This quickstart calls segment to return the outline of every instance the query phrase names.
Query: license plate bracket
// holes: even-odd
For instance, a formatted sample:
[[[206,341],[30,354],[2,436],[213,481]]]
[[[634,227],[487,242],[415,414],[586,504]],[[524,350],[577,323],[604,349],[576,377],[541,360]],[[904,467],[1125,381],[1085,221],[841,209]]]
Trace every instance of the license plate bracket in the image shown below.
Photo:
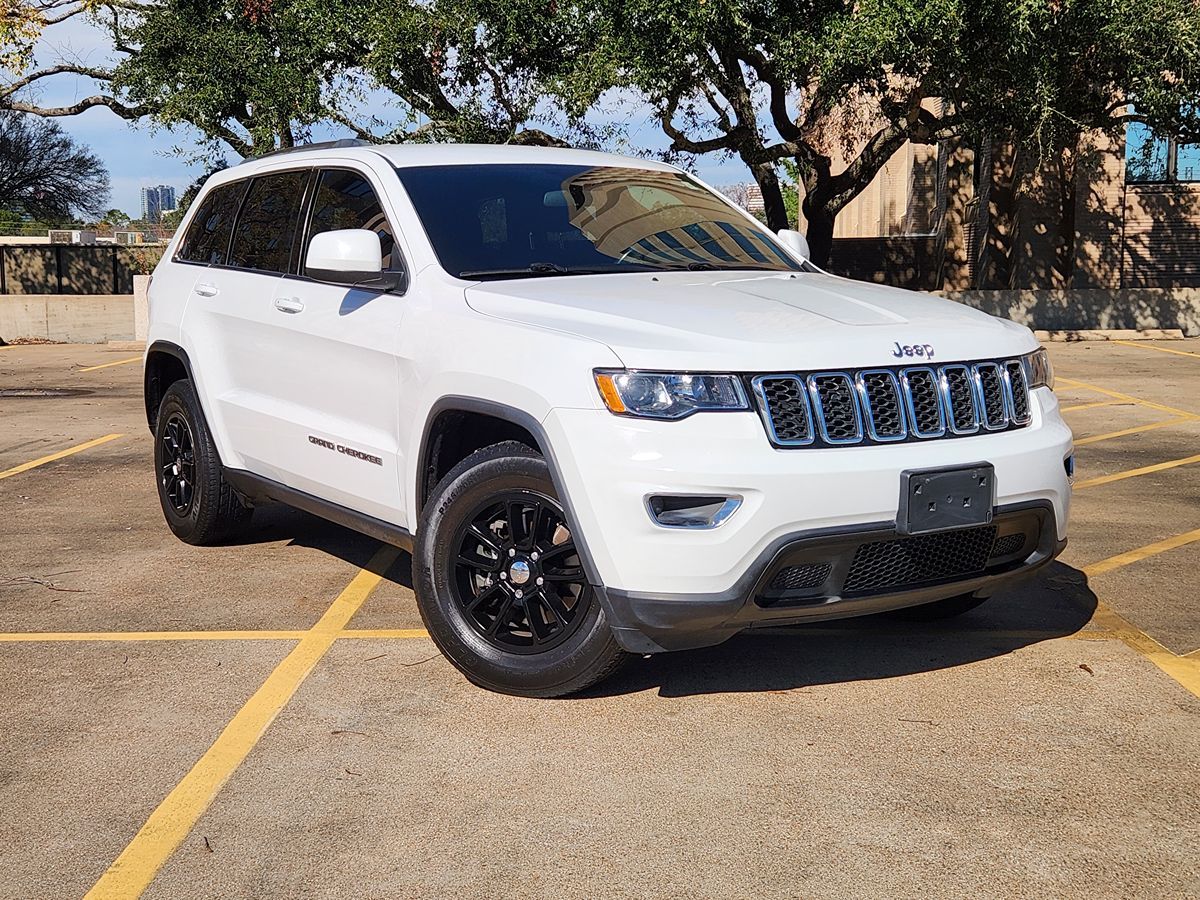
[[[995,492],[995,478],[993,464],[981,462],[959,467],[902,471],[897,529],[900,534],[916,535],[989,524],[992,520]]]

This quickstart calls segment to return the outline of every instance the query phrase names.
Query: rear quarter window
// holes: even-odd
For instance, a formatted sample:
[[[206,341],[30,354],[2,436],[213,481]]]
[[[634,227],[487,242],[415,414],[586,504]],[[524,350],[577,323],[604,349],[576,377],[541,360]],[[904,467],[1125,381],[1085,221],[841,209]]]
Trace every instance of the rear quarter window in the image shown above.
[[[205,197],[191,222],[177,253],[176,258],[182,261],[213,265],[228,265],[230,239],[232,235],[235,218],[247,185],[245,180],[215,187]]]

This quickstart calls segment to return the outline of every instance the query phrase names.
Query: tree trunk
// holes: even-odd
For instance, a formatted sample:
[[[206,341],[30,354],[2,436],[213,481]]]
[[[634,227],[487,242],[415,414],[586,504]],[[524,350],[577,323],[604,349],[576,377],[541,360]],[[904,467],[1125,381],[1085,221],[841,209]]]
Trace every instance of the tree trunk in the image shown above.
[[[764,207],[764,213],[767,226],[773,231],[790,228],[788,217],[775,165],[769,163],[759,163],[749,167],[761,191]]]
[[[818,206],[809,202],[810,194],[804,201],[804,212],[808,225],[806,236],[809,245],[811,262],[820,267],[827,268],[831,260],[836,213],[823,206]]]
[[[1071,288],[1073,284],[1076,260],[1076,207],[1077,165],[1080,148],[1077,137],[1075,143],[1060,150],[1057,158],[1058,168],[1060,213],[1057,252],[1057,264],[1060,286],[1064,288]]]

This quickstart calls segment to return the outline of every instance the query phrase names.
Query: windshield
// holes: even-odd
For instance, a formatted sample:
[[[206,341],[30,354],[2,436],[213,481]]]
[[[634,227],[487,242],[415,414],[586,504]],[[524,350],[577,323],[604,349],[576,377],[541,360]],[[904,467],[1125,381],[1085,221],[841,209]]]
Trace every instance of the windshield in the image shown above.
[[[397,172],[424,225],[442,266],[452,275],[465,278],[502,278],[637,271],[735,269],[799,271],[803,270],[769,234],[720,197],[680,173],[629,168],[562,165],[486,164],[463,166],[400,167]]]

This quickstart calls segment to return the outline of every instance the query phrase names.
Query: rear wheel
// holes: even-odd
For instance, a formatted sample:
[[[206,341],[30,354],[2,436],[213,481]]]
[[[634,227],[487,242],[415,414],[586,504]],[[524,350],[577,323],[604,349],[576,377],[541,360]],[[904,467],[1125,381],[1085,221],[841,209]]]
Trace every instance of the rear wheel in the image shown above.
[[[964,594],[926,604],[894,610],[889,613],[892,617],[909,621],[924,622],[942,620],[956,617],[966,613],[985,603],[988,598],[977,597],[972,594]]]
[[[244,527],[251,517],[252,510],[243,505],[231,486],[223,480],[220,460],[190,380],[175,381],[167,390],[160,405],[155,430],[155,461],[159,499],[169,528],[183,542],[198,545],[212,544],[228,539]]]
[[[475,684],[500,692],[537,697],[554,697],[582,690],[613,673],[627,657],[613,637],[597,595],[585,576],[579,549],[542,457],[521,443],[505,442],[477,451],[449,472],[436,488],[423,513],[414,550],[418,606],[430,635],[447,658]]]

